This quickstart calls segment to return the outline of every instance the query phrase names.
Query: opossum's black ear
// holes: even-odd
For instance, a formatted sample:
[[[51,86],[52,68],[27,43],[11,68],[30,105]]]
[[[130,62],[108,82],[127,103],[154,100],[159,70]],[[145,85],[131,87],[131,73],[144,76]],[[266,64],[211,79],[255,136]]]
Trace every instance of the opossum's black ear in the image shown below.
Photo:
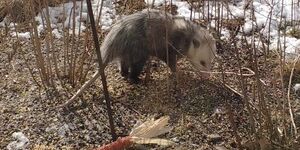
[[[192,40],[194,41],[192,41],[195,48],[198,48],[200,46],[200,42],[198,40],[194,39]]]

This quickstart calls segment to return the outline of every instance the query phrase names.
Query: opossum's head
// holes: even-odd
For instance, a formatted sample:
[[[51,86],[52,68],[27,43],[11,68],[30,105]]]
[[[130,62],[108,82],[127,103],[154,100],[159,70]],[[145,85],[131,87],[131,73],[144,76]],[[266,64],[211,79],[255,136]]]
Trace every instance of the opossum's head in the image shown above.
[[[200,30],[197,30],[190,44],[187,55],[192,63],[196,68],[197,70],[204,71],[208,71],[211,69],[212,63],[213,60],[216,54],[216,42],[214,38],[209,33],[209,32],[203,29],[198,29]],[[204,73],[202,74],[205,76],[209,75],[210,74]]]

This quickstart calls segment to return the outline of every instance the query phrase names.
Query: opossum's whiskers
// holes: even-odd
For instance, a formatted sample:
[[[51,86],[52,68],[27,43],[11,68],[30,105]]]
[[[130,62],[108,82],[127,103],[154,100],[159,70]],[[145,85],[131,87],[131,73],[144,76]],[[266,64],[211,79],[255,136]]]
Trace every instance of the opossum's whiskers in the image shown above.
[[[240,74],[242,73],[230,72],[221,72],[205,71],[199,70],[197,69],[193,66],[194,69],[201,73],[216,74],[223,74],[221,73],[227,74],[231,74],[241,76],[247,77],[254,76],[255,74],[255,72],[249,68],[245,67],[242,67],[242,70],[246,70],[250,72],[251,73],[247,73],[243,74],[245,73]],[[172,48],[178,52],[178,54],[182,55],[182,56],[190,61],[191,61],[188,57],[183,54],[169,42],[168,42],[171,47],[172,45]],[[218,58],[217,55],[216,56],[212,49],[210,45],[211,52],[212,51],[216,58]]]

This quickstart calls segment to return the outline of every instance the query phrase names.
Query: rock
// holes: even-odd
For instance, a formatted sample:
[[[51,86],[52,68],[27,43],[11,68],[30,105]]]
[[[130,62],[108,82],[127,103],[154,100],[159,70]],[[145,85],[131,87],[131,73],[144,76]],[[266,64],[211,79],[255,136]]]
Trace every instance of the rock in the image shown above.
[[[296,84],[295,84],[293,88],[297,96],[300,97],[300,84],[298,83]]]
[[[213,147],[217,150],[226,150],[228,149],[223,146],[215,146]]]
[[[14,132],[12,135],[12,137],[16,139],[16,141],[14,141],[8,144],[7,147],[8,150],[15,150],[26,149],[26,148],[29,144],[29,139],[21,132]]]
[[[180,139],[177,137],[175,137],[171,139],[173,142],[178,143],[180,142]]]
[[[68,131],[69,133],[70,130],[68,124],[63,124],[58,130],[58,135],[61,137],[65,137]]]
[[[209,134],[211,135],[207,135],[209,142],[213,142],[211,143],[215,144],[221,141],[222,139],[222,137],[220,135],[216,134]]]

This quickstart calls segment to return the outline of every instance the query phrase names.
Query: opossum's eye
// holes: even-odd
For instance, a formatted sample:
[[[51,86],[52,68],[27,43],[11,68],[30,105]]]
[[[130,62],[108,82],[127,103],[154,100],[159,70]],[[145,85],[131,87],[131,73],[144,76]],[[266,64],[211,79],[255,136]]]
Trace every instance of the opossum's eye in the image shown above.
[[[192,41],[195,48],[198,48],[200,46],[200,42],[198,40],[194,39],[192,40],[194,41]]]
[[[206,67],[206,65],[205,61],[200,61],[200,64],[205,67]]]

